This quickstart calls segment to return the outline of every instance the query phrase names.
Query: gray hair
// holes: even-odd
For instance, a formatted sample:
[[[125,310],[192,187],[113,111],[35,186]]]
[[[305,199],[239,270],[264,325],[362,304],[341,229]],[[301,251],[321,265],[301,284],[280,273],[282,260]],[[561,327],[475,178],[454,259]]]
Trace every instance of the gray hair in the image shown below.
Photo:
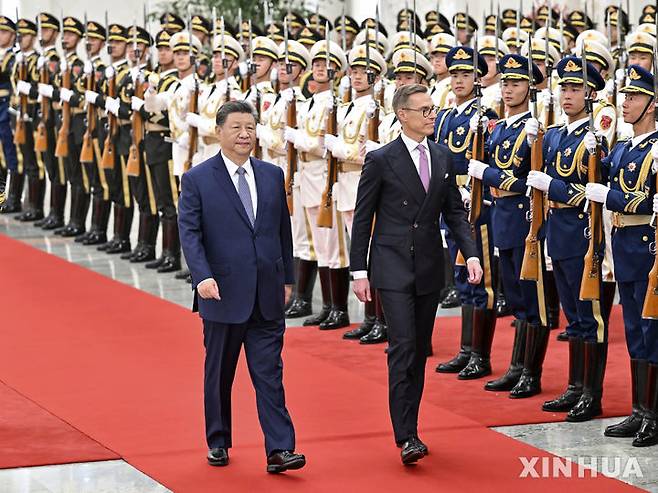
[[[415,94],[428,92],[428,87],[420,84],[410,84],[397,88],[393,96],[392,105],[393,109],[396,114],[398,110],[404,108],[407,104],[410,97]]]
[[[252,115],[256,121],[257,117],[255,111],[251,104],[244,101],[228,101],[221,106],[217,112],[216,117],[216,125],[221,127],[226,121],[229,115],[233,113],[248,113]]]

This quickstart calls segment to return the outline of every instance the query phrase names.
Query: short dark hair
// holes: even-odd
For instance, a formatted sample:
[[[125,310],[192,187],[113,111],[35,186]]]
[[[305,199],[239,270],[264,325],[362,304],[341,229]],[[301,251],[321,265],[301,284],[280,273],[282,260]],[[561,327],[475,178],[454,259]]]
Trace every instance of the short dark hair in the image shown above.
[[[397,110],[403,108],[407,103],[410,97],[415,94],[428,92],[428,87],[424,85],[418,84],[409,84],[398,88],[395,92],[392,101],[392,106],[395,113]]]
[[[221,106],[217,112],[216,117],[216,125],[221,127],[225,123],[228,116],[233,113],[248,113],[252,115],[256,119],[255,111],[251,104],[244,101],[228,101]]]

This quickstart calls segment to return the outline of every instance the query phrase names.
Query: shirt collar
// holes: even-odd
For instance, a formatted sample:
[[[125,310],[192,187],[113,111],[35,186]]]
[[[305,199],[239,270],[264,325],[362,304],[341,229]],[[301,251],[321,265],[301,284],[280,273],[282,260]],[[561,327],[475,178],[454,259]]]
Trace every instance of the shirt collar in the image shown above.
[[[229,159],[222,150],[221,155],[230,177],[232,178],[240,167],[239,165]],[[252,174],[253,172],[250,159],[248,159],[242,166],[245,170],[247,174]]]
[[[638,145],[644,141],[648,137],[656,132],[655,130],[636,136],[632,138],[632,148],[636,147]]]
[[[458,115],[463,113],[472,102],[475,101],[475,98],[472,98],[467,101],[456,107],[457,113]]]
[[[417,148],[420,143],[425,147],[425,149],[429,150],[427,139],[425,136],[422,141],[419,142],[409,137],[402,131],[401,136],[404,143],[410,153]]]
[[[523,118],[531,112],[527,111],[522,113],[508,117],[505,121],[508,127],[512,125]]]
[[[589,117],[585,117],[585,118],[580,119],[568,124],[567,125],[567,130],[568,134],[569,134],[573,133],[576,129],[587,122]]]

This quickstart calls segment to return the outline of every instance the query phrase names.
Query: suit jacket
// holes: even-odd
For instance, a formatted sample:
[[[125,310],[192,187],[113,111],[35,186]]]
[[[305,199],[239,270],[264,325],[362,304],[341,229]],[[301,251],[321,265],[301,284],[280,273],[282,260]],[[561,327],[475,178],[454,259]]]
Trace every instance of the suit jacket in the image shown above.
[[[359,184],[352,233],[350,263],[352,271],[368,269],[368,253],[370,249],[370,280],[374,288],[427,294],[442,288],[443,276],[443,251],[439,220],[441,214],[465,258],[478,256],[467,218],[455,180],[451,155],[447,148],[428,140],[431,163],[431,179],[428,192],[425,191],[416,168],[402,138],[397,139],[377,150],[367,154]],[[376,220],[371,240],[372,223],[376,215]]]
[[[197,309],[203,319],[228,324],[244,323],[249,319],[257,302],[261,313],[266,320],[275,320],[284,318],[284,284],[294,283],[291,228],[284,188],[284,176],[281,168],[269,163],[251,158],[257,191],[258,204],[254,227],[250,222],[220,153],[182,175],[181,194],[179,201],[179,224],[181,244],[193,281],[195,296],[193,311]],[[199,282],[212,276],[218,283],[221,301],[198,298],[196,287]]]

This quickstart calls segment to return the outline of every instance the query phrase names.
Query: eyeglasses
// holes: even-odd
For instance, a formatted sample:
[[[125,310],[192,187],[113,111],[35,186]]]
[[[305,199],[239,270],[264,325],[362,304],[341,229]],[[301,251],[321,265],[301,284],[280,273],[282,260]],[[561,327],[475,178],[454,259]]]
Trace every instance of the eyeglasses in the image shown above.
[[[428,118],[430,115],[438,113],[440,107],[436,106],[431,106],[433,107],[411,108],[406,107],[400,109],[411,111],[416,111],[421,112],[424,118]]]

